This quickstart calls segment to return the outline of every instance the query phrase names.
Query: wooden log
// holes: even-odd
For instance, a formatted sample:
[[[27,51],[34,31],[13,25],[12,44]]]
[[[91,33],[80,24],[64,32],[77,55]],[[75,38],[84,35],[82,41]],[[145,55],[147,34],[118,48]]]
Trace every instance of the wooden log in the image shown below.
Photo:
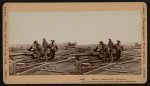
[[[115,68],[121,68],[123,66],[119,65],[114,65]]]
[[[90,66],[92,64],[88,63],[82,63],[82,66]]]
[[[16,63],[16,65],[25,65],[25,63]]]
[[[39,60],[35,59],[33,60],[28,60],[22,61],[24,60],[16,61],[18,63],[26,63],[37,62]]]
[[[92,58],[87,58],[80,61],[83,62],[89,61],[89,62],[94,59]],[[95,62],[97,59],[94,60]]]
[[[43,64],[41,63],[37,63],[35,64],[30,65],[26,66],[22,66],[18,68],[20,69],[30,68],[36,66]]]
[[[116,72],[123,73],[127,73],[127,71],[123,71],[117,70],[108,69],[104,69],[104,71]]]
[[[91,65],[86,67],[83,69],[91,68],[95,68],[100,66],[95,65],[93,66]]]
[[[63,60],[55,62],[55,64],[61,63],[64,62],[69,61],[73,59],[75,59],[75,57],[73,57]]]
[[[42,69],[38,69],[37,71],[45,71],[47,69],[40,68]]]
[[[14,53],[12,54],[8,55],[10,56],[15,56],[26,55],[25,53]]]
[[[93,60],[95,61],[90,61],[90,63],[102,62],[104,60]]]
[[[98,53],[95,53],[91,52],[93,53],[89,53],[77,54],[71,54],[71,56],[81,57],[84,56],[98,56]]]
[[[120,67],[112,67],[108,69],[115,70],[120,70],[122,68]]]
[[[81,60],[81,62],[85,62],[89,60],[90,59],[83,59],[85,60]]]
[[[81,58],[81,60],[84,59],[88,59],[90,57],[85,56]]]
[[[20,59],[26,58],[27,57],[23,55],[21,56],[17,55],[19,56],[15,56],[11,57],[11,58],[19,60]]]
[[[56,69],[47,69],[43,68],[45,69],[41,68],[43,69],[39,69],[36,71],[56,71]]]
[[[53,70],[46,70],[49,72],[61,73],[65,73],[63,71],[59,71]]]

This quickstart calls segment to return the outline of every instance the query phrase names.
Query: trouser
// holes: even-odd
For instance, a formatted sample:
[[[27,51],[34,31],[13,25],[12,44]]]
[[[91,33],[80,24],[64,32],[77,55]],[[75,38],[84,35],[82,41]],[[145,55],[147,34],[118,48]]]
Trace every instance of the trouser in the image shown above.
[[[47,51],[44,51],[44,56],[46,61],[48,61]]]
[[[38,61],[40,61],[40,58],[41,54],[38,50],[37,53]]]
[[[39,61],[40,61],[40,57],[43,56],[43,52],[40,50],[34,50],[33,53],[33,58],[37,58],[38,60]]]
[[[99,58],[103,58],[104,61],[106,61],[106,52],[102,51],[103,52],[99,52]]]
[[[116,56],[116,60],[119,60],[121,56],[121,51],[117,51]]]
[[[55,51],[50,51],[50,55],[51,59],[49,60],[54,60],[55,56]]]
[[[48,61],[47,50],[45,48],[43,51],[43,55],[46,61]]]
[[[113,51],[111,50],[110,49],[110,53],[109,58],[110,56],[112,63],[114,60],[113,55]]]
[[[38,61],[40,61],[40,60],[43,55],[42,50],[38,49],[37,52]]]
[[[103,52],[103,60],[106,61],[106,54],[107,53]]]

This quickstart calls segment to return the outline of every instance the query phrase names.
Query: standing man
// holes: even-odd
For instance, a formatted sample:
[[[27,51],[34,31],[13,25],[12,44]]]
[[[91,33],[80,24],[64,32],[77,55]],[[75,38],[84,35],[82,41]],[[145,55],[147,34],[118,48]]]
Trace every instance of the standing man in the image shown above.
[[[106,52],[106,47],[104,43],[101,41],[100,41],[98,46],[96,47],[96,51],[99,52],[99,56],[101,59],[101,56],[104,60],[105,62],[106,60],[106,54],[105,50]]]
[[[108,45],[108,49],[110,52],[110,56],[112,63],[113,61],[113,54],[114,44],[111,39],[107,39],[109,40]]]
[[[56,45],[54,40],[51,40],[51,44],[49,46],[50,52],[50,56],[51,58],[49,59],[53,61],[55,57],[55,52],[59,50],[58,49],[57,45]]]
[[[122,45],[119,43],[121,43],[120,40],[117,40],[117,44],[115,45],[116,53],[116,60],[119,60],[121,56],[121,53],[124,49]]]
[[[47,53],[48,49],[48,44],[45,38],[43,38],[42,48],[44,56],[46,61],[48,61]]]

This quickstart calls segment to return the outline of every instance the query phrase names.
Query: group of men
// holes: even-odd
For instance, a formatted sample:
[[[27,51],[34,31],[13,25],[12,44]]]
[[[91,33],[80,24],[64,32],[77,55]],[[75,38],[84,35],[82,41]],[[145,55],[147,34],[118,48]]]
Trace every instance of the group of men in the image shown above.
[[[51,40],[51,42],[49,45],[45,38],[43,38],[43,42],[41,46],[36,40],[35,40],[29,49],[29,50],[33,52],[33,56],[34,58],[38,58],[38,61],[40,61],[41,57],[44,57],[46,61],[50,60],[53,61],[55,57],[55,52],[59,50],[58,49],[57,45],[56,45],[54,40]]]
[[[120,59],[121,55],[121,52],[124,50],[122,45],[119,43],[121,43],[120,40],[119,41],[118,39],[116,44],[113,43],[111,39],[107,39],[109,40],[108,45],[106,45],[102,42],[104,41],[100,41],[98,46],[97,46],[95,50],[97,51],[95,52],[99,52],[99,56],[101,59],[102,57],[104,61],[107,61],[108,56],[110,59],[111,57],[111,61],[117,60],[116,61],[119,59]]]
[[[107,45],[103,43],[105,42],[102,41],[101,40],[95,50],[97,52],[99,52],[99,58],[103,58],[104,62],[107,61],[108,56],[110,59],[111,57],[111,61],[112,61],[116,60],[115,61],[119,60],[121,56],[121,52],[124,50],[122,45],[121,44],[120,39],[119,41],[118,39],[116,44],[113,43],[111,39],[108,39],[108,43]],[[39,58],[38,59],[39,62],[41,57],[45,57],[45,60],[48,61],[50,60],[53,61],[55,56],[55,52],[59,50],[58,49],[57,45],[56,45],[54,40],[51,40],[51,42],[49,45],[45,38],[43,38],[43,43],[41,45],[35,40],[33,44],[32,45],[29,50],[33,52],[33,57]],[[77,59],[75,63],[76,69],[76,73],[78,73],[76,74],[81,73],[81,64],[82,64],[78,57],[75,59]]]
[[[51,42],[49,45],[45,38],[43,38],[43,42],[41,46],[36,40],[35,40],[33,44],[32,45],[29,50],[33,52],[33,57],[37,57],[39,62],[41,57],[45,57],[46,62],[47,61],[50,60],[54,60],[55,56],[55,52],[59,50],[58,49],[57,45],[56,45],[54,40],[51,40]],[[112,61],[120,59],[121,55],[121,52],[124,50],[122,45],[119,43],[121,43],[120,40],[119,41],[118,39],[116,44],[113,43],[111,39],[107,39],[109,40],[108,45],[104,44],[103,41],[100,41],[98,45],[95,50],[97,52],[99,52],[99,58],[103,58],[104,62],[105,60],[106,62],[108,57],[111,58],[111,62]]]

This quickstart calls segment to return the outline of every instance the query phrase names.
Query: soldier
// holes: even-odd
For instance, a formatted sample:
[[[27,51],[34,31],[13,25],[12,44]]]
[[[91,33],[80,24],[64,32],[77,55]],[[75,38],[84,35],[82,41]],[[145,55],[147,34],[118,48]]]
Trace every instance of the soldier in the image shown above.
[[[35,58],[36,56],[38,59],[38,61],[40,61],[41,51],[41,47],[39,43],[35,40],[31,47],[30,46],[30,51],[34,52],[33,53],[33,57]]]
[[[47,58],[48,50],[48,44],[45,38],[43,38],[42,48],[44,56],[46,61],[48,61],[48,56]]]
[[[113,61],[113,56],[114,44],[111,39],[107,39],[109,40],[108,45],[108,49],[110,53],[109,58],[110,56],[112,63]]]
[[[106,47],[104,43],[101,41],[100,41],[98,46],[96,47],[96,51],[99,52],[99,57],[101,58],[102,57],[105,62],[106,60],[106,55],[105,50],[106,52]]]
[[[117,44],[115,45],[116,53],[116,60],[119,60],[121,56],[121,52],[124,50],[122,45],[119,43],[121,43],[120,40],[117,40]]]
[[[33,58],[37,57],[37,55],[38,51],[37,53],[36,42],[38,41],[35,40],[29,49],[29,51],[32,51],[33,53]]]
[[[57,52],[58,50],[58,49],[57,45],[56,45],[54,40],[51,40],[51,44],[49,45],[50,53],[50,58],[51,56],[50,60],[54,60],[56,50]]]

